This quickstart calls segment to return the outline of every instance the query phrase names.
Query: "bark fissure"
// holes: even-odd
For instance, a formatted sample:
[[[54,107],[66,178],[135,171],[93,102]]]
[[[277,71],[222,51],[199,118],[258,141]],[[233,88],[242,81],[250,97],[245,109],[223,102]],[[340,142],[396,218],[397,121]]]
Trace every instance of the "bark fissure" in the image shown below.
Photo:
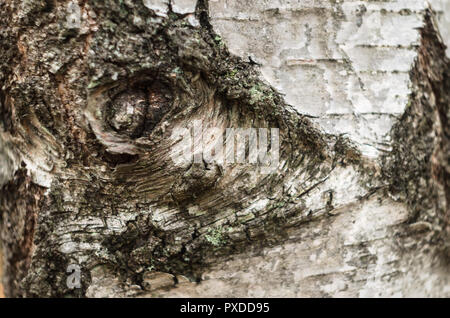
[[[394,196],[406,201],[411,212],[408,223],[426,224],[434,234],[434,238],[427,238],[428,241],[438,240],[441,250],[448,254],[448,228],[449,212],[448,197],[449,193],[448,180],[448,125],[446,118],[449,106],[449,82],[450,62],[445,56],[445,46],[439,38],[433,16],[429,11],[425,17],[425,25],[421,31],[421,44],[415,66],[411,72],[412,84],[414,88],[406,111],[392,130],[394,144],[393,151],[385,157],[386,164],[384,170],[388,180],[392,180],[390,189]]]

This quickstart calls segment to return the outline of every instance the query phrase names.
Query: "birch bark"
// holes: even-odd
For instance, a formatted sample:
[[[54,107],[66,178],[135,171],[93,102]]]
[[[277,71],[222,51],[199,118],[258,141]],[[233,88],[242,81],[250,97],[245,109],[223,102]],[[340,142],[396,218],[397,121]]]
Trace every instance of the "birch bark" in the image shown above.
[[[444,42],[448,40],[448,1],[390,0],[381,2],[320,0],[314,1],[231,1],[223,0],[63,1],[30,0],[26,1],[0,1],[0,213],[3,285],[7,297],[65,297],[246,296],[311,297],[450,296],[449,253],[449,87],[449,63]],[[279,150],[275,138],[268,143],[280,154],[273,174],[261,169],[265,165],[205,159],[205,152],[218,145],[206,135],[211,127],[224,136],[227,128],[276,128],[279,133]],[[173,159],[189,147],[200,161],[176,163]],[[192,146],[173,134],[180,129],[193,129]]]

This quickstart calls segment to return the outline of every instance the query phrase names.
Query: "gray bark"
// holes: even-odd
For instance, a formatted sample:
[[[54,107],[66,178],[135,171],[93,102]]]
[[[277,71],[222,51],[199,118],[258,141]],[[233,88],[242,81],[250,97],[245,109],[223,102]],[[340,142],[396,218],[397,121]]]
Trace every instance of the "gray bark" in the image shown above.
[[[19,297],[291,296],[301,297],[348,296],[449,296],[449,172],[449,63],[438,25],[446,22],[418,2],[396,0],[372,3],[350,1],[274,2],[209,0],[77,1],[28,1],[0,1],[0,125],[0,212],[3,285],[6,296]],[[171,136],[174,130],[200,120],[203,128],[217,127],[222,134],[229,127],[279,128],[280,156],[275,173],[263,173],[260,166],[252,164],[226,164],[216,161],[178,165],[171,159],[184,146]],[[80,288],[70,288],[68,269],[72,264],[81,267]],[[202,140],[205,148],[213,146],[210,140]],[[293,83],[306,88],[300,94]]]

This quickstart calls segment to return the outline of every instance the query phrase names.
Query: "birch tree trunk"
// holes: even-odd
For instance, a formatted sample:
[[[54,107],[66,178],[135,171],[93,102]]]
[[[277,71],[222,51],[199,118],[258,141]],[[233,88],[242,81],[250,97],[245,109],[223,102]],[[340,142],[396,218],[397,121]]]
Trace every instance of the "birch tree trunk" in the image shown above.
[[[450,223],[449,63],[444,42],[448,34],[448,1],[390,0],[377,2],[343,0],[292,1],[168,0],[112,1],[0,0],[0,212],[3,288],[7,297],[228,297],[309,297],[450,296],[449,245]],[[234,138],[229,129],[246,128],[251,137],[245,142]],[[240,153],[246,160],[224,160]]]

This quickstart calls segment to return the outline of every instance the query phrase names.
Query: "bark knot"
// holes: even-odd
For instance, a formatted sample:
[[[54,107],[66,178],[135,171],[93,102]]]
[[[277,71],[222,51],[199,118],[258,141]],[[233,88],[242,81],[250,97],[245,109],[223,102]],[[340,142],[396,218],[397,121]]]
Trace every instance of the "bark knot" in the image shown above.
[[[161,120],[165,114],[169,111],[171,104],[171,95],[168,89],[161,84],[157,83],[147,85],[142,85],[142,87],[130,89],[120,93],[115,96],[110,103],[108,110],[107,122],[114,131],[132,138],[137,138],[141,136],[146,132],[151,132]]]

